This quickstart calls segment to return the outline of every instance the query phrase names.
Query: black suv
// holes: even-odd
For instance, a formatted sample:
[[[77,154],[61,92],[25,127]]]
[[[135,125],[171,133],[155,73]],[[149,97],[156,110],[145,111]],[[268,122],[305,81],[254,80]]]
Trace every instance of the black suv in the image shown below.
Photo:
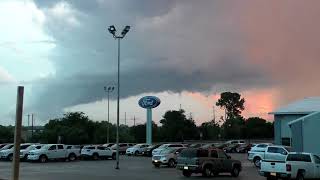
[[[182,170],[184,177],[190,177],[194,173],[202,173],[202,175],[208,177],[212,176],[216,176],[220,173],[224,173],[229,172],[232,176],[237,177],[242,169],[241,162],[237,160],[232,160],[230,156],[226,154],[223,150],[215,148],[205,149],[201,149],[190,148],[182,150],[178,157],[177,162],[177,169]]]

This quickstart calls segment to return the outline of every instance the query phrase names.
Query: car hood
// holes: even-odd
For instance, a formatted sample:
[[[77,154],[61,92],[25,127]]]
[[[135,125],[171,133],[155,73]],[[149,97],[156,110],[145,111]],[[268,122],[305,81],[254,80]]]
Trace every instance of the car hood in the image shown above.
[[[9,149],[4,150],[0,151],[2,153],[6,153],[13,152],[13,150]]]

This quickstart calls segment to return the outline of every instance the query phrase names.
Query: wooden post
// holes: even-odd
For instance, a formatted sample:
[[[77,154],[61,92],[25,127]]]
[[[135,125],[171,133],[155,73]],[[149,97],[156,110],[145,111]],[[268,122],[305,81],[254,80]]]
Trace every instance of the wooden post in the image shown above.
[[[14,140],[14,150],[12,168],[12,180],[19,180],[19,172],[20,156],[20,152],[21,134],[22,121],[23,107],[23,106],[24,86],[18,86],[17,95],[16,115],[15,129]]]

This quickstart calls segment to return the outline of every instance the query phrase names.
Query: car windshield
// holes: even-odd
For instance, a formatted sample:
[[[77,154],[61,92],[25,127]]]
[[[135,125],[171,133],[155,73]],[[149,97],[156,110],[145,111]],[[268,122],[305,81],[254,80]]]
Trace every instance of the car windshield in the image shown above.
[[[310,155],[306,154],[289,154],[287,158],[287,161],[298,161],[307,162],[311,162],[311,160]]]
[[[169,154],[175,152],[175,149],[174,149],[168,148],[170,149],[165,149],[160,152],[160,154]]]
[[[167,144],[164,144],[158,147],[159,149],[166,148],[170,145]]]
[[[12,149],[11,148],[15,145],[7,145],[5,146],[0,150]]]
[[[181,157],[197,157],[197,149],[185,149],[181,151],[180,156]]]
[[[42,149],[47,149],[52,146],[50,145],[45,145],[40,148]]]
[[[143,145],[138,144],[136,145],[134,145],[133,148],[139,148]]]
[[[29,147],[31,145],[21,145],[20,148],[20,150],[23,150]]]

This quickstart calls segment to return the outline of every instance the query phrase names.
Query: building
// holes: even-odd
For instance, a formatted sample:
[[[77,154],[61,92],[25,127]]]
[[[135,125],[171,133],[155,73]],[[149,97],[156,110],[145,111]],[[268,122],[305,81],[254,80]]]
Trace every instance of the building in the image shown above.
[[[305,135],[307,134],[301,134],[302,129],[304,133],[309,132],[316,134],[318,132],[314,128],[301,124],[301,122],[306,122],[306,119],[310,123],[320,123],[319,115],[316,113],[320,111],[320,97],[309,97],[311,98],[306,98],[299,101],[294,102],[286,106],[278,108],[276,111],[269,113],[274,115],[274,133],[275,138],[274,140],[275,144],[291,146],[295,149],[300,150],[305,148],[302,147],[304,142],[303,139],[308,137],[302,137],[301,141],[298,137],[298,135]],[[290,129],[289,123],[292,127]],[[320,131],[318,131],[319,135],[320,137]],[[311,129],[305,129],[309,127]]]

